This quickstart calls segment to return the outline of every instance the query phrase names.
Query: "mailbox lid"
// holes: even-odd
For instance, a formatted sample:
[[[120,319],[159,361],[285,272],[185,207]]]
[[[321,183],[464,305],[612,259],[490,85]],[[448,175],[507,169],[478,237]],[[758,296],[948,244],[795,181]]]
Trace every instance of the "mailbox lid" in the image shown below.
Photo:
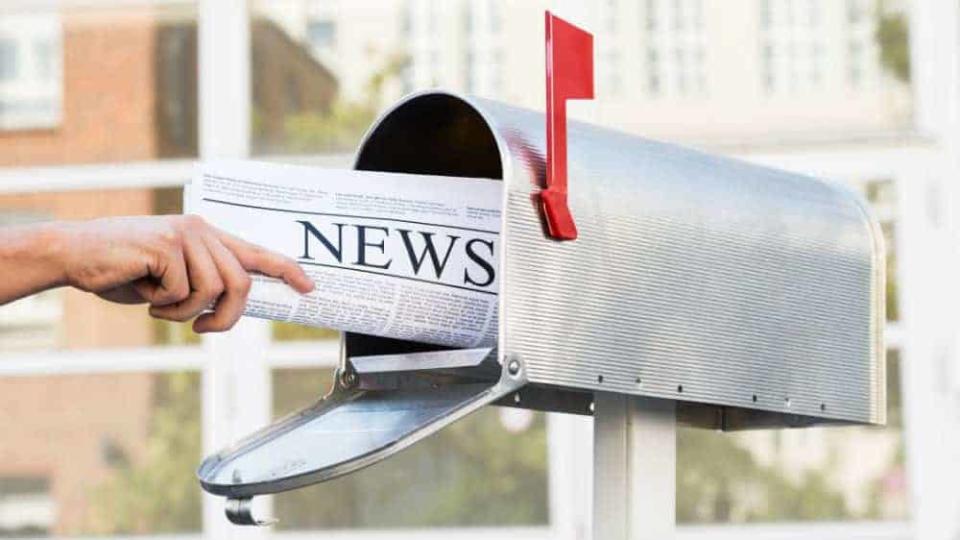
[[[197,473],[203,487],[208,492],[233,498],[245,498],[294,489],[341,476],[377,462],[405,448],[480,407],[501,397],[507,390],[490,383],[452,384],[431,388],[377,390],[338,390],[314,405],[292,415],[250,436],[234,446],[207,458],[201,465]]]

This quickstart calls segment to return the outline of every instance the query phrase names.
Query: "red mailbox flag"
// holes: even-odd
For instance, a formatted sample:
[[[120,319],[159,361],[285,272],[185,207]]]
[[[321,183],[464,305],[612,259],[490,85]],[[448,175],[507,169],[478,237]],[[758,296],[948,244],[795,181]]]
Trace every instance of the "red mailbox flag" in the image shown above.
[[[593,35],[553,15],[548,10],[545,14],[546,34],[546,187],[540,194],[541,204],[546,221],[549,235],[558,240],[575,240],[578,233],[567,203],[567,144],[566,99],[590,99],[594,98],[593,59]]]

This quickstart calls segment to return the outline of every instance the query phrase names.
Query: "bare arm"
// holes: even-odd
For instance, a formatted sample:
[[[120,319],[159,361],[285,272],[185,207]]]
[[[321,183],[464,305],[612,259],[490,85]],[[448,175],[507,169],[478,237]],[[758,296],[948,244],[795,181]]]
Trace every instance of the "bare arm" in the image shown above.
[[[0,305],[48,289],[66,285],[97,294],[108,300],[124,303],[149,303],[151,316],[169,320],[186,321],[195,318],[194,329],[199,332],[227,330],[234,325],[242,313],[250,286],[250,271],[283,279],[301,294],[312,290],[313,284],[293,260],[241,240],[211,226],[195,215],[116,218],[77,222],[56,222],[31,226],[0,228]],[[213,313],[202,313],[212,304]]]
[[[54,223],[35,226],[17,226],[0,228],[0,305],[48,289],[65,285],[67,280],[65,270],[59,261],[63,242],[61,230]]]

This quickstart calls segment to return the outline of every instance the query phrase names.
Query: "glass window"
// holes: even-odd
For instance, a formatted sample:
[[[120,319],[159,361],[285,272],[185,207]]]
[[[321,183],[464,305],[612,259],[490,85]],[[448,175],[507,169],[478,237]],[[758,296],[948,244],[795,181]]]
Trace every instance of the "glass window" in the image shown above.
[[[188,2],[153,5],[149,2],[115,8],[84,4],[88,7],[50,7],[58,4],[42,3],[41,7],[5,10],[0,22],[0,166],[23,166],[134,161],[193,156],[197,155],[197,45],[195,8]]]
[[[908,487],[906,481],[900,386],[900,364],[898,351],[890,350],[887,359],[888,425],[884,427],[830,427],[730,433],[681,428],[678,433],[677,498],[678,523],[752,523],[778,521],[796,521],[903,520],[908,518]]]
[[[322,50],[331,47],[334,43],[336,34],[335,31],[336,27],[333,21],[325,20],[312,21],[308,25],[308,39],[313,49],[318,50]]]
[[[201,496],[192,472],[201,457],[200,378],[196,372],[0,377],[0,422],[3,426],[3,459],[0,465],[0,536],[82,536],[106,534],[149,534],[199,531],[201,522]]]
[[[14,14],[0,18],[0,130],[49,128],[58,125],[61,119],[62,77],[58,69],[62,55],[60,48],[54,48],[51,44],[60,42],[62,31],[59,18],[56,14]]]
[[[36,66],[36,71],[38,80],[43,81],[53,81],[57,74],[55,67],[59,64],[57,56],[58,49],[54,48],[53,40],[49,38],[40,38],[34,42],[34,59]]]
[[[33,475],[0,475],[0,537],[50,535],[54,525],[54,511],[55,505],[50,493],[49,479],[45,476]]]
[[[358,528],[443,527],[482,526],[488,527],[545,526],[548,522],[546,432],[544,415],[530,411],[487,407],[389,459],[356,473],[307,488],[275,496],[274,511],[280,520],[278,528],[288,530]],[[283,369],[273,371],[273,412],[277,417],[311,404],[330,388],[331,370],[309,369]]]
[[[706,92],[705,59],[703,48],[704,36],[703,5],[702,0],[651,0],[646,3],[647,28],[646,43],[649,58],[652,50],[659,58],[665,58],[664,62],[648,62],[646,66],[647,71],[648,89],[651,96],[662,95],[675,98],[702,95]],[[658,81],[655,85],[649,81]]]
[[[466,44],[463,48],[465,79],[464,85],[466,93],[493,98],[501,97],[500,74],[502,68],[501,35],[500,15],[497,1],[489,0],[485,2],[468,3],[464,6],[468,30]]]
[[[886,265],[887,288],[886,293],[886,315],[889,322],[897,322],[900,318],[900,308],[898,278],[898,268],[896,232],[897,207],[894,181],[887,179],[867,182],[864,187],[865,196],[873,207],[880,224],[884,236],[887,260]]]
[[[825,58],[821,52],[823,42],[828,40],[829,29],[823,25],[819,13],[819,0],[810,0],[804,4],[786,3],[782,1],[772,0],[764,4],[762,17],[768,19],[772,17],[787,22],[776,26],[765,24],[761,33],[763,42],[764,52],[762,67],[767,93],[773,95],[780,93],[796,94],[817,89],[822,81],[821,73],[829,66],[824,65]],[[805,7],[802,16],[794,16],[794,12],[800,7]],[[774,50],[779,54],[772,54]]]
[[[0,307],[0,350],[7,352],[47,349],[64,349],[134,347],[199,343],[199,337],[193,333],[189,324],[171,323],[150,318],[144,306],[107,303],[90,294],[72,289],[55,289]],[[41,221],[101,218],[115,216],[181,213],[182,189],[178,188],[158,189],[123,189],[100,191],[39,192],[11,195],[0,195],[0,226],[22,224]]]
[[[678,436],[678,521],[682,523],[720,523],[786,521],[904,520],[909,516],[901,387],[900,350],[887,351],[887,427],[827,427],[725,434],[701,430],[681,429]],[[891,180],[881,179],[864,183],[864,191],[881,223],[887,246],[887,319],[893,322],[899,318],[895,244],[893,234],[896,211],[895,183]]]
[[[0,40],[0,82],[6,82],[14,79],[17,75],[18,60],[17,43],[14,39],[4,38]]]
[[[909,77],[909,2],[857,1],[857,17],[850,17],[847,2],[820,0],[757,0],[734,9],[721,2],[698,0],[633,0],[629,2],[597,2],[577,12],[577,22],[595,33],[598,98],[591,107],[590,121],[653,138],[708,144],[767,145],[774,141],[833,139],[846,132],[857,135],[903,130],[911,125],[913,110]],[[470,93],[542,111],[544,105],[542,12],[524,5],[502,1],[422,0],[395,2],[332,0],[323,3],[323,19],[336,27],[336,37],[324,56],[301,55],[298,51],[312,49],[309,27],[319,7],[306,0],[254,2],[254,149],[257,154],[351,153],[377,114],[407,92],[436,87]],[[296,103],[275,103],[269,99],[279,70],[288,71],[303,97]],[[275,41],[257,36],[270,33]]]
[[[306,326],[298,324],[273,321],[271,324],[273,340],[279,342],[302,341],[325,341],[336,340],[340,337],[338,331],[325,328],[318,328]]]

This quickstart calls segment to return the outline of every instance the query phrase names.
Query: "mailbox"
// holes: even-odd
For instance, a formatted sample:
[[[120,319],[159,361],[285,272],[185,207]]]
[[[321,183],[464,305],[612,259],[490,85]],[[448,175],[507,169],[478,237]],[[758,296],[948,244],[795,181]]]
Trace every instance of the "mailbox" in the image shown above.
[[[579,123],[568,125],[568,207],[579,235],[575,241],[558,241],[548,234],[540,208],[547,167],[543,113],[443,92],[427,92],[403,99],[376,122],[359,147],[355,168],[389,172],[499,178],[504,182],[499,267],[499,333],[496,348],[458,350],[356,334],[343,335],[341,361],[333,389],[314,405],[205,460],[198,473],[205,490],[232,499],[228,516],[237,523],[255,523],[248,510],[251,497],[295,488],[336,477],[381,460],[487,404],[591,415],[593,392],[603,391],[676,401],[678,420],[692,426],[727,430],[824,424],[879,424],[885,422],[884,301],[884,247],[880,229],[861,197],[842,186]]]

